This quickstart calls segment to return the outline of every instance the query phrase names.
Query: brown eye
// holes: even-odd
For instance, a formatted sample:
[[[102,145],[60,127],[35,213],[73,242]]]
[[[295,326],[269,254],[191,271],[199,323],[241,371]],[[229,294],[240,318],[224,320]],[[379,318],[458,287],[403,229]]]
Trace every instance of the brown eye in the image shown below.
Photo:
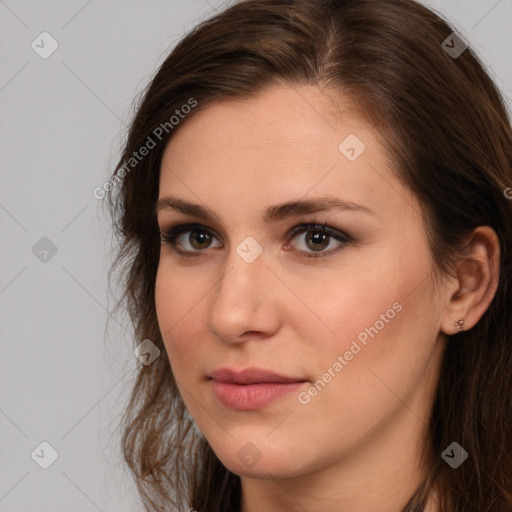
[[[208,248],[212,238],[210,234],[206,232],[202,231],[191,231],[189,237],[188,235],[188,240],[191,246],[195,249],[199,250]]]
[[[170,246],[177,253],[183,256],[197,257],[207,252],[208,248],[217,248],[222,246],[218,241],[217,237],[208,230],[204,229],[200,226],[192,224],[175,225],[169,228],[163,228],[161,231],[161,242]],[[217,245],[212,244],[217,239]]]
[[[328,256],[349,245],[353,242],[352,238],[344,233],[326,225],[310,224],[303,224],[295,227],[289,235],[295,241],[294,249],[307,258],[314,258]],[[289,249],[292,244],[290,241],[285,248]]]
[[[325,249],[328,245],[331,237],[327,234],[320,231],[308,231],[306,238],[306,243],[311,250],[318,251]]]

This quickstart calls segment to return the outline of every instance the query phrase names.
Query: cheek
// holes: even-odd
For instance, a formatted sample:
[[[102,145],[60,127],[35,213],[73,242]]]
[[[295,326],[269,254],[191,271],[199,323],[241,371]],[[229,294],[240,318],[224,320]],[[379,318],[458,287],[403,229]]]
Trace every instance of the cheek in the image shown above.
[[[391,249],[374,252],[367,258],[358,258],[357,264],[348,262],[346,266],[350,271],[333,270],[332,279],[321,280],[314,294],[310,294],[307,303],[311,311],[315,313],[314,325],[318,328],[316,338],[312,333],[311,342],[314,346],[315,370],[328,369],[336,360],[337,356],[346,354],[352,365],[366,365],[394,360],[397,365],[396,357],[414,357],[414,351],[429,351],[428,339],[435,339],[435,332],[431,329],[434,315],[428,277],[431,267],[428,251],[416,248],[414,258],[410,256],[410,252]],[[313,332],[310,326],[312,317],[309,313],[300,320],[304,332]],[[321,344],[317,337],[324,335]],[[297,322],[301,316],[296,313]]]
[[[434,306],[435,298],[431,295],[430,260],[426,251],[413,259],[398,252],[383,254],[363,270],[343,277],[341,285],[331,285],[324,294],[316,293],[315,298],[316,307],[325,323],[334,331],[321,343],[316,344],[319,350],[309,349],[311,365],[315,372],[314,379],[320,379],[317,388],[321,390],[315,399],[317,407],[328,406],[329,402],[342,396],[345,405],[344,414],[353,415],[354,422],[360,415],[370,421],[374,414],[393,407],[396,397],[388,389],[392,389],[400,396],[406,396],[421,376],[427,372],[431,362],[436,339],[436,311]]]
[[[405,320],[404,311],[406,306],[398,290],[392,286],[378,287],[377,283],[365,285],[358,281],[351,283],[345,282],[343,287],[337,287],[327,291],[325,295],[317,297],[314,307],[323,323],[315,320],[316,330],[312,329],[305,316],[296,315],[295,326],[301,325],[299,338],[309,340],[305,348],[316,378],[333,368],[334,364],[339,371],[343,368],[344,373],[348,373],[346,366],[352,366],[351,374],[359,380],[361,376],[361,368],[367,366],[370,362],[386,358],[390,353],[388,345],[394,342]],[[311,333],[303,337],[303,333]]]
[[[200,331],[206,323],[206,318],[198,318],[202,311],[201,302],[207,299],[210,287],[199,283],[192,285],[186,271],[175,267],[167,269],[165,265],[158,268],[155,285],[155,300],[158,323],[174,374],[179,380],[179,376],[190,375],[194,368],[193,364],[196,358],[201,338]]]
[[[335,268],[323,277],[313,276],[303,279],[300,285],[294,285],[298,295],[305,298],[304,302],[317,319],[315,322],[322,332],[334,336],[339,342],[354,336],[361,330],[371,325],[397,301],[402,298],[400,276],[393,276],[393,270],[383,257],[375,258],[366,261],[352,262],[347,258],[343,268]],[[311,321],[312,315],[303,316],[305,325],[307,320]],[[297,312],[295,317],[299,318],[305,311]],[[357,260],[355,252],[352,259]],[[314,282],[316,287],[310,286]]]

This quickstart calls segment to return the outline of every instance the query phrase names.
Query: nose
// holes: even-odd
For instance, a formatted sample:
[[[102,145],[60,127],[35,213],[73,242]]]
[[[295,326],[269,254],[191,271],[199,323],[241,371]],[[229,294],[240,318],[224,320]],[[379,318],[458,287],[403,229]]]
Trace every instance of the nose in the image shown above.
[[[274,274],[267,268],[262,254],[253,263],[246,263],[234,250],[226,264],[227,271],[217,284],[217,288],[208,313],[208,328],[215,336],[228,343],[239,343],[252,339],[262,339],[270,337],[280,329],[280,319],[277,301],[277,295],[279,291],[278,281]]]

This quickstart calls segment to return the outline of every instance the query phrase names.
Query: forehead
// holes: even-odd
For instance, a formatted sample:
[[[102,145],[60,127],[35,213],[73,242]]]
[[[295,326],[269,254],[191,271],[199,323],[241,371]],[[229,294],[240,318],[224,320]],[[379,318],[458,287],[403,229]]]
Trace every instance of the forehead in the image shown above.
[[[317,148],[326,148],[329,144],[334,155],[338,157],[338,147],[341,127],[339,120],[341,105],[336,104],[315,86],[289,87],[285,86],[274,86],[263,90],[258,94],[248,98],[223,100],[211,103],[184,120],[183,124],[169,143],[170,147],[182,146],[196,149],[196,145],[204,145],[210,152],[216,158],[229,157],[231,149],[235,147],[239,155],[244,151],[254,157],[254,148],[264,148],[263,156],[271,151],[274,155],[287,151],[315,154]],[[354,109],[343,108],[343,126],[363,133],[367,128],[356,115]],[[216,147],[223,151],[215,151]]]
[[[228,199],[234,206],[262,208],[269,204],[310,196],[330,194],[351,201],[371,204],[372,209],[385,211],[391,208],[403,213],[410,195],[390,173],[391,159],[378,141],[378,135],[349,108],[340,109],[339,104],[313,86],[299,87],[272,87],[249,99],[213,102],[184,121],[169,143],[163,155],[160,182],[160,196],[171,193],[196,202],[198,198],[224,201]]]

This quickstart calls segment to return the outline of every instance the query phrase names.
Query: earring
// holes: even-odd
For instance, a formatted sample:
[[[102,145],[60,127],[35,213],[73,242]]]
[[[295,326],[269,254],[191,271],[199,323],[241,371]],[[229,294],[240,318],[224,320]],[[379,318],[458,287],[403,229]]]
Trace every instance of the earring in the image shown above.
[[[457,321],[456,321],[454,325],[458,329],[459,333],[461,331],[463,331],[463,325],[464,321],[465,320],[461,319]]]

